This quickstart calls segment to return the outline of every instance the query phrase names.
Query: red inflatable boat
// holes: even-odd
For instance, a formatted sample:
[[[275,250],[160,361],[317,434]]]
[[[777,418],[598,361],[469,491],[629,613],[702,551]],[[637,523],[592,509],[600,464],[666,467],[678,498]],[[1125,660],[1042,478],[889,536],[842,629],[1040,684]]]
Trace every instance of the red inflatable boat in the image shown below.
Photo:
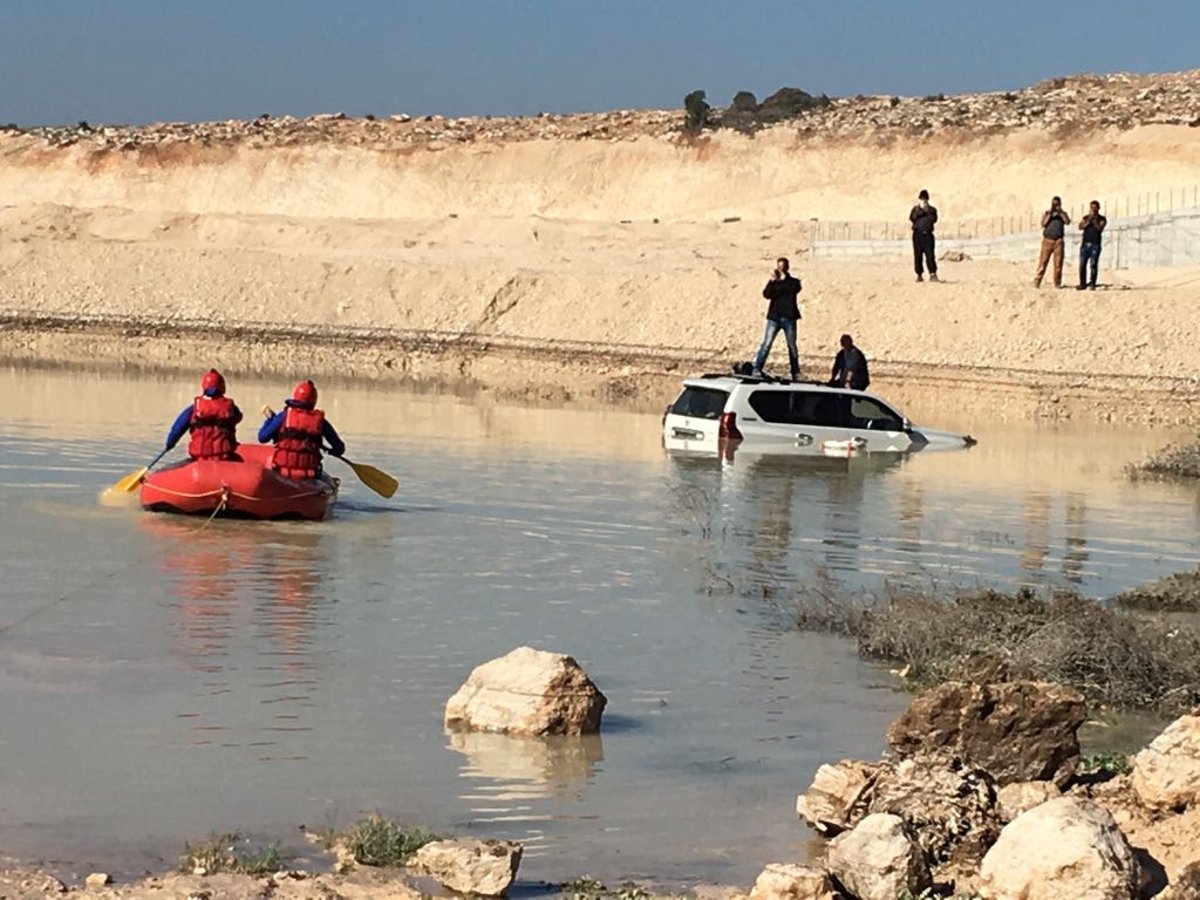
[[[272,445],[239,444],[237,451],[241,460],[190,460],[151,473],[143,480],[140,490],[140,503],[146,510],[193,514],[210,514],[259,519],[323,519],[337,493],[339,480],[326,474],[315,480],[294,481],[283,477],[271,469]]]

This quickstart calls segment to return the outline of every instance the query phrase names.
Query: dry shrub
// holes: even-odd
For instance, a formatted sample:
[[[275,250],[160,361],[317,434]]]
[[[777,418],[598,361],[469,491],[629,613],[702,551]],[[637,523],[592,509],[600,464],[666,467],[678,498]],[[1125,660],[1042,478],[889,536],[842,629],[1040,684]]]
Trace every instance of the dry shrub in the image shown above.
[[[1186,446],[1167,445],[1141,462],[1128,464],[1125,469],[1127,476],[1132,480],[1152,480],[1200,478],[1200,441]]]
[[[855,638],[862,657],[901,666],[914,689],[956,680],[981,681],[1039,680],[1057,682],[1078,688],[1092,705],[1131,709],[1153,709],[1164,714],[1179,714],[1200,704],[1200,627],[1194,622],[1122,609],[1067,592],[1043,596],[1026,589],[1013,594],[984,590],[947,598],[927,592],[892,592],[872,603],[847,606],[830,602],[827,596],[811,594],[802,601],[796,619],[802,628],[845,634]]]

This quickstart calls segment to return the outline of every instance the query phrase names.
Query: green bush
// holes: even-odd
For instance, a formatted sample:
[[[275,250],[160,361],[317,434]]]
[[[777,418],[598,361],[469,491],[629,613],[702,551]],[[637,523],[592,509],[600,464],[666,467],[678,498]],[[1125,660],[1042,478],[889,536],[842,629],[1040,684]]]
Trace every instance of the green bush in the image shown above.
[[[248,839],[237,832],[215,833],[206,841],[194,846],[187,844],[179,862],[180,871],[187,874],[199,871],[209,875],[221,873],[247,874],[257,876],[279,871],[282,866],[282,860],[277,847],[273,845],[263,848],[257,848],[250,845]]]
[[[373,815],[349,828],[339,839],[350,852],[357,863],[372,866],[404,866],[415,852],[426,844],[439,838],[421,828],[406,828],[379,815]]]

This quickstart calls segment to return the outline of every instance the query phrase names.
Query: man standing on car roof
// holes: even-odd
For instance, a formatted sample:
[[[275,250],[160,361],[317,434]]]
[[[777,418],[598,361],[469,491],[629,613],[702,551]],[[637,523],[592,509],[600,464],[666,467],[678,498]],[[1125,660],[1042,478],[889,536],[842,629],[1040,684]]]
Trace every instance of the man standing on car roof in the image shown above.
[[[798,295],[802,289],[800,280],[789,273],[789,259],[781,257],[776,260],[776,267],[762,293],[768,301],[764,337],[753,363],[752,376],[762,376],[764,366],[776,336],[780,331],[784,333],[788,349],[791,380],[798,381],[800,377],[799,357],[796,340],[797,323],[801,316],[798,303]]]

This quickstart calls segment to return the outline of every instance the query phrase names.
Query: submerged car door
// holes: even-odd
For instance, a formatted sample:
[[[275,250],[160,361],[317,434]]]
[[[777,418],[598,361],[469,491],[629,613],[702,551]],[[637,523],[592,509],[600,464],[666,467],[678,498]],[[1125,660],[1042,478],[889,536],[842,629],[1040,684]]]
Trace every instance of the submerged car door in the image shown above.
[[[865,395],[853,393],[845,396],[848,402],[848,424],[853,430],[853,434],[866,440],[865,449],[871,451],[900,451],[909,449],[913,443],[911,435],[906,431],[903,417],[878,399]]]

